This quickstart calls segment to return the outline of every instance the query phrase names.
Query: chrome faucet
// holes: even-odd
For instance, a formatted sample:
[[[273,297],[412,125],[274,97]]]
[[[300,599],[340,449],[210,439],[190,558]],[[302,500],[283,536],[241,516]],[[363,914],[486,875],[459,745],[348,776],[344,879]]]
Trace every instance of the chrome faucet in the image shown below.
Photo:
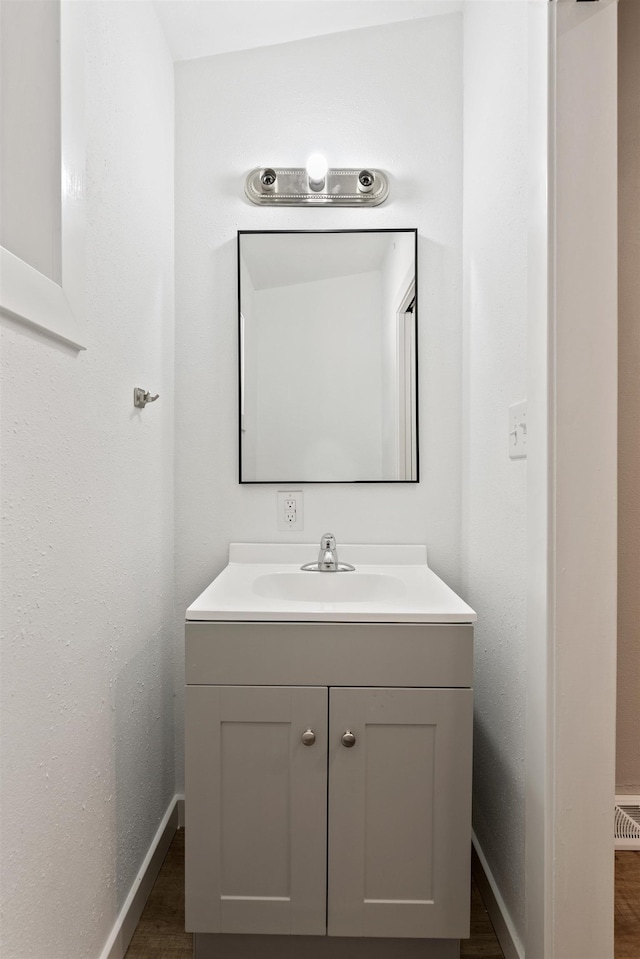
[[[320,548],[317,563],[311,563],[303,565],[301,569],[305,571],[332,572],[351,571],[355,569],[352,565],[338,562],[336,542],[335,536],[331,533],[327,533],[322,536],[320,543]]]
[[[320,544],[320,549],[318,557],[318,567],[320,571],[330,572],[334,572],[338,570],[338,563],[336,541],[333,534],[327,533],[322,536]]]

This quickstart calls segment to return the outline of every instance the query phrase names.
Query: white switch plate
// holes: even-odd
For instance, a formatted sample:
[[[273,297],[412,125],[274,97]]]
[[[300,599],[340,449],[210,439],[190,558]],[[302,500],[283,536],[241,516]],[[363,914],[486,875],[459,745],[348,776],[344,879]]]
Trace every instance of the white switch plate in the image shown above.
[[[509,407],[509,457],[513,459],[516,458],[523,458],[527,456],[527,403],[524,401]]]
[[[301,490],[277,491],[277,529],[280,531],[300,531],[304,529],[303,494]]]

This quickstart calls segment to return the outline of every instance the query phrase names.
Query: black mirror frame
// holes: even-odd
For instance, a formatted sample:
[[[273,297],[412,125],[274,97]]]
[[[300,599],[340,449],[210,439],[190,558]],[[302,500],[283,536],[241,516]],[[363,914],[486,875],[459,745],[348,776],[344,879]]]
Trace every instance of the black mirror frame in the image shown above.
[[[381,228],[377,229],[337,229],[315,230],[237,230],[237,285],[238,399],[238,480],[240,485],[257,485],[286,486],[315,485],[388,484],[416,484],[420,482],[419,427],[419,374],[418,355],[419,333],[418,312],[419,308],[418,285],[418,228]],[[310,480],[290,479],[268,480],[247,480],[242,478],[242,426],[241,421],[242,399],[242,375],[241,290],[240,244],[242,235],[271,234],[346,234],[349,233],[414,233],[415,291],[414,326],[415,344],[415,385],[416,471],[415,479],[403,480],[383,479],[361,480]]]

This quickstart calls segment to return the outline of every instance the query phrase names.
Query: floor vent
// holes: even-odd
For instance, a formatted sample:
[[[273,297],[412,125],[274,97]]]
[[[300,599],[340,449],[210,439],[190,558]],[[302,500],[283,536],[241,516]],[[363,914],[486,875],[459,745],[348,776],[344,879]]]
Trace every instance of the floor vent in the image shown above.
[[[634,796],[617,796],[615,808],[615,849],[640,849],[640,797]]]

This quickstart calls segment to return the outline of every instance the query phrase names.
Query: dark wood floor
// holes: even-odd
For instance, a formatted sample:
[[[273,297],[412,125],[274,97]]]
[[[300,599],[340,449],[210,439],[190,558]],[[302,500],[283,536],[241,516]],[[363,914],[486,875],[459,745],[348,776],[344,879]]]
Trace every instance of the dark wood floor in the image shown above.
[[[192,959],[192,936],[184,931],[184,830],[178,830],[160,872],[126,955],[126,959]],[[640,959],[640,851],[616,852],[615,959]],[[461,959],[504,959],[476,884],[472,880],[471,938],[461,942]]]
[[[640,955],[640,851],[616,851],[615,859],[615,959],[639,959]]]
[[[159,874],[126,955],[126,959],[192,959],[192,936],[184,931],[184,832],[181,828],[176,834]],[[476,885],[472,881],[471,939],[462,941],[461,956],[465,959],[504,959]]]

